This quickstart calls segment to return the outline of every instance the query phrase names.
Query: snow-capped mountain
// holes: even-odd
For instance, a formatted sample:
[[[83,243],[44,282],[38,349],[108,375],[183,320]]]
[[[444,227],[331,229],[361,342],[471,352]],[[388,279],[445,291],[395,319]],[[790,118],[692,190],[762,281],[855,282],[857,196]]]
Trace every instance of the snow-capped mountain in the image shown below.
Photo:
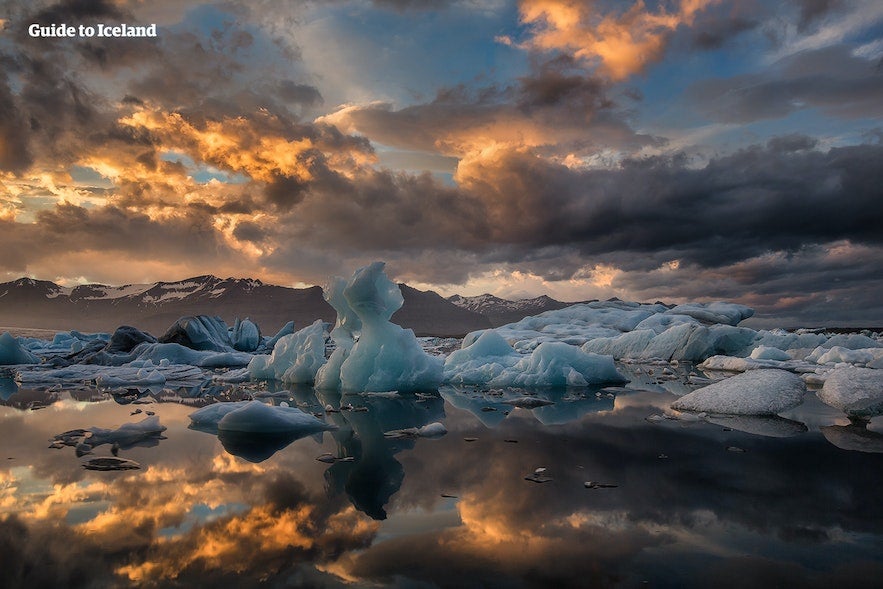
[[[497,297],[490,294],[484,294],[467,298],[460,295],[449,296],[447,300],[461,308],[481,314],[488,318],[494,326],[498,326],[517,321],[524,317],[541,313],[545,311],[561,309],[572,304],[559,301],[545,295],[534,298],[513,301]]]
[[[125,323],[160,336],[179,317],[200,314],[217,315],[231,324],[236,317],[249,318],[270,334],[292,319],[299,328],[318,319],[333,322],[337,315],[324,299],[320,286],[298,289],[266,284],[254,279],[220,278],[208,275],[172,282],[115,286],[92,284],[64,288],[52,282],[23,278],[0,285],[0,325],[63,330],[71,329],[109,331]],[[405,303],[392,319],[420,335],[459,335],[491,326],[483,315],[454,305],[432,291],[420,291],[401,284]]]

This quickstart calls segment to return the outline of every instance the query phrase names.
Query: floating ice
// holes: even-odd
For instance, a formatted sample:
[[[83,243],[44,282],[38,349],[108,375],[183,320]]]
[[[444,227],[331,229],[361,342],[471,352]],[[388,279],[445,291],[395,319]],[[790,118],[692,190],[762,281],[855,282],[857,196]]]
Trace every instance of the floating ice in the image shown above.
[[[822,364],[834,364],[843,362],[853,364],[861,364],[875,367],[883,358],[883,348],[878,347],[851,349],[841,346],[823,347],[819,346],[805,359]]]
[[[295,333],[281,337],[275,345],[271,354],[254,356],[248,366],[249,372],[254,379],[273,379],[291,383],[313,383],[316,379],[317,372],[325,363],[325,342],[326,336],[325,325],[322,320],[317,320],[311,325],[302,329]]]
[[[83,365],[79,364],[61,368],[44,370],[36,368],[30,370],[22,368],[15,370],[15,380],[23,385],[47,385],[62,383],[69,386],[73,383],[95,382],[102,386],[148,386],[161,384],[172,385],[195,385],[207,379],[207,375],[198,367],[188,365],[164,363],[154,364],[149,360],[144,361],[135,361],[130,364],[121,366]]]
[[[394,439],[423,437],[421,438],[437,438],[445,435],[449,432],[441,422],[434,422],[424,426],[393,430],[388,431],[383,434],[385,438]]]
[[[734,326],[743,320],[753,316],[754,310],[743,305],[725,302],[713,302],[711,303],[687,303],[679,305],[667,311],[669,314],[690,316],[702,322],[714,324],[724,324]]]
[[[208,406],[190,414],[191,421],[201,429],[215,424],[219,432],[232,432],[262,434],[292,434],[305,435],[336,428],[296,408],[290,407],[268,405],[258,401],[234,403],[221,403]]]
[[[233,351],[233,344],[230,339],[228,326],[221,318],[201,315],[197,316],[182,317],[175,322],[159,340],[163,343],[176,343],[195,350],[222,352]]]
[[[627,380],[616,370],[612,357],[585,352],[578,347],[561,342],[543,342],[528,355],[518,354],[496,330],[485,330],[469,346],[465,340],[463,349],[451,353],[445,362],[445,380],[455,384],[485,384],[496,387],[517,386],[534,387],[585,386],[590,383],[623,382]]]
[[[230,336],[234,350],[248,352],[254,352],[260,346],[262,339],[260,330],[258,326],[247,318],[244,321],[237,318],[231,331]]]
[[[684,396],[673,403],[670,408],[681,411],[704,412],[718,414],[751,415],[773,415],[800,404],[806,389],[801,378],[787,371],[772,369],[760,369],[743,373],[709,385]]]
[[[29,364],[34,364],[40,362],[39,358],[22,347],[16,338],[12,337],[8,332],[4,332],[0,337],[0,365]]]
[[[401,392],[436,389],[442,381],[443,361],[424,352],[412,330],[403,328],[388,321],[393,313],[401,307],[403,298],[397,285],[390,281],[383,272],[384,263],[377,262],[356,271],[343,289],[340,278],[333,281],[325,295],[338,312],[338,321],[331,335],[341,352],[335,351],[326,366],[317,377],[317,388],[335,388],[347,391],[380,391],[397,390]],[[355,330],[361,328],[359,340],[354,343]],[[355,318],[362,324],[356,325]]]
[[[154,415],[147,417],[140,422],[124,424],[116,429],[108,429],[96,427],[89,428],[92,434],[86,441],[93,448],[103,444],[117,444],[123,448],[135,446],[143,442],[157,439],[167,428],[159,423],[159,417]]]
[[[741,353],[750,347],[757,334],[754,330],[726,325],[714,325],[706,327],[694,321],[677,321],[659,333],[652,329],[640,329],[612,337],[592,339],[582,346],[585,351],[612,355],[617,358],[652,359],[700,361],[714,354],[723,353]],[[665,326],[664,322],[655,327]]]
[[[238,367],[247,366],[254,356],[244,352],[224,351],[218,352],[206,350],[195,350],[177,343],[143,343],[135,347],[131,354],[137,361],[149,361],[158,364],[164,361],[169,364],[175,364],[197,366],[205,368]]]
[[[189,415],[192,425],[195,429],[207,429],[211,431],[216,431],[218,423],[224,416],[233,411],[242,408],[252,401],[239,401],[237,402],[223,402],[210,404],[195,411]]]
[[[825,381],[824,385],[817,395],[826,404],[841,410],[849,416],[860,417],[870,417],[883,414],[883,371],[874,369],[854,367],[835,368]]]
[[[750,354],[750,358],[755,359],[766,360],[787,361],[792,359],[788,353],[776,347],[760,345],[755,348]]]

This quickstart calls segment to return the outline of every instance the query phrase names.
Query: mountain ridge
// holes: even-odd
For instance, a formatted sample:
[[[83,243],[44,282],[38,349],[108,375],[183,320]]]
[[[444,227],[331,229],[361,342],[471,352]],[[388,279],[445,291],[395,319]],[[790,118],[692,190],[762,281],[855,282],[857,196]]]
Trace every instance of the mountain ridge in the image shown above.
[[[249,318],[258,324],[265,333],[272,334],[292,319],[298,329],[318,319],[334,322],[337,312],[323,299],[321,287],[294,288],[267,284],[252,278],[221,278],[211,275],[203,275],[176,281],[120,285],[92,284],[64,287],[50,281],[23,278],[0,284],[0,324],[39,329],[112,331],[120,325],[130,325],[159,336],[180,317],[199,314],[219,316],[230,324],[237,318]],[[404,305],[393,317],[394,321],[420,335],[461,336],[471,331],[492,327],[490,320],[482,314],[457,306],[433,291],[422,291],[401,283]]]

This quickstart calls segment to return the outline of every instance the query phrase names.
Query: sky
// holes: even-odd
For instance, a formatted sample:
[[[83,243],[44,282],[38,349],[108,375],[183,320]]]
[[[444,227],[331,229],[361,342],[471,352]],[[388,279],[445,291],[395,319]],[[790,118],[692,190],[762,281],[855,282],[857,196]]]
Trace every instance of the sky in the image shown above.
[[[202,274],[254,278],[289,286],[320,284],[375,260],[384,260],[392,278],[445,295],[490,293],[512,299],[546,294],[569,301],[614,297],[639,301],[736,300],[779,325],[883,325],[883,4],[876,0],[643,0],[372,0],[288,1],[0,0],[0,280],[31,276],[67,285],[96,282],[115,285],[179,279]],[[30,37],[28,27],[32,25],[156,24],[156,38]]]

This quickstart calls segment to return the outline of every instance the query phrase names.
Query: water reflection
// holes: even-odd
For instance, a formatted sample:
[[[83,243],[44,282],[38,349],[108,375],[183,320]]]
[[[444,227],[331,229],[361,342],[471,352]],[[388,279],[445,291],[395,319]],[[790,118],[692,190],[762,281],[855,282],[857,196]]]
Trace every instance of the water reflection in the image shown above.
[[[757,585],[850,586],[883,575],[883,507],[878,496],[883,479],[883,457],[873,451],[847,451],[840,448],[879,448],[881,434],[860,424],[838,425],[837,413],[827,413],[825,425],[785,438],[753,434],[797,431],[796,422],[819,422],[820,403],[806,407],[815,418],[757,424],[712,423],[644,420],[675,398],[667,393],[618,391],[615,397],[547,392],[556,404],[531,410],[512,408],[489,428],[480,406],[498,398],[442,389],[440,397],[345,396],[269,387],[225,394],[234,398],[247,394],[321,413],[340,429],[291,441],[256,462],[227,451],[228,441],[188,428],[192,406],[162,401],[150,406],[168,429],[158,447],[125,449],[120,453],[143,464],[142,471],[86,472],[72,453],[46,448],[49,437],[80,426],[112,428],[133,420],[132,408],[95,392],[83,397],[104,399],[93,403],[59,392],[43,411],[22,410],[22,403],[0,409],[0,558],[6,586],[321,586],[392,586],[581,587],[597,585],[694,587],[735,585],[746,579]],[[439,440],[386,439],[382,432],[425,425],[443,420],[450,433]],[[522,477],[542,466],[553,480],[540,486]],[[314,459],[325,452],[354,460],[327,464]],[[585,489],[589,480],[617,484],[617,488]],[[155,394],[160,398],[186,398],[171,390]],[[538,411],[557,409],[541,421]]]

